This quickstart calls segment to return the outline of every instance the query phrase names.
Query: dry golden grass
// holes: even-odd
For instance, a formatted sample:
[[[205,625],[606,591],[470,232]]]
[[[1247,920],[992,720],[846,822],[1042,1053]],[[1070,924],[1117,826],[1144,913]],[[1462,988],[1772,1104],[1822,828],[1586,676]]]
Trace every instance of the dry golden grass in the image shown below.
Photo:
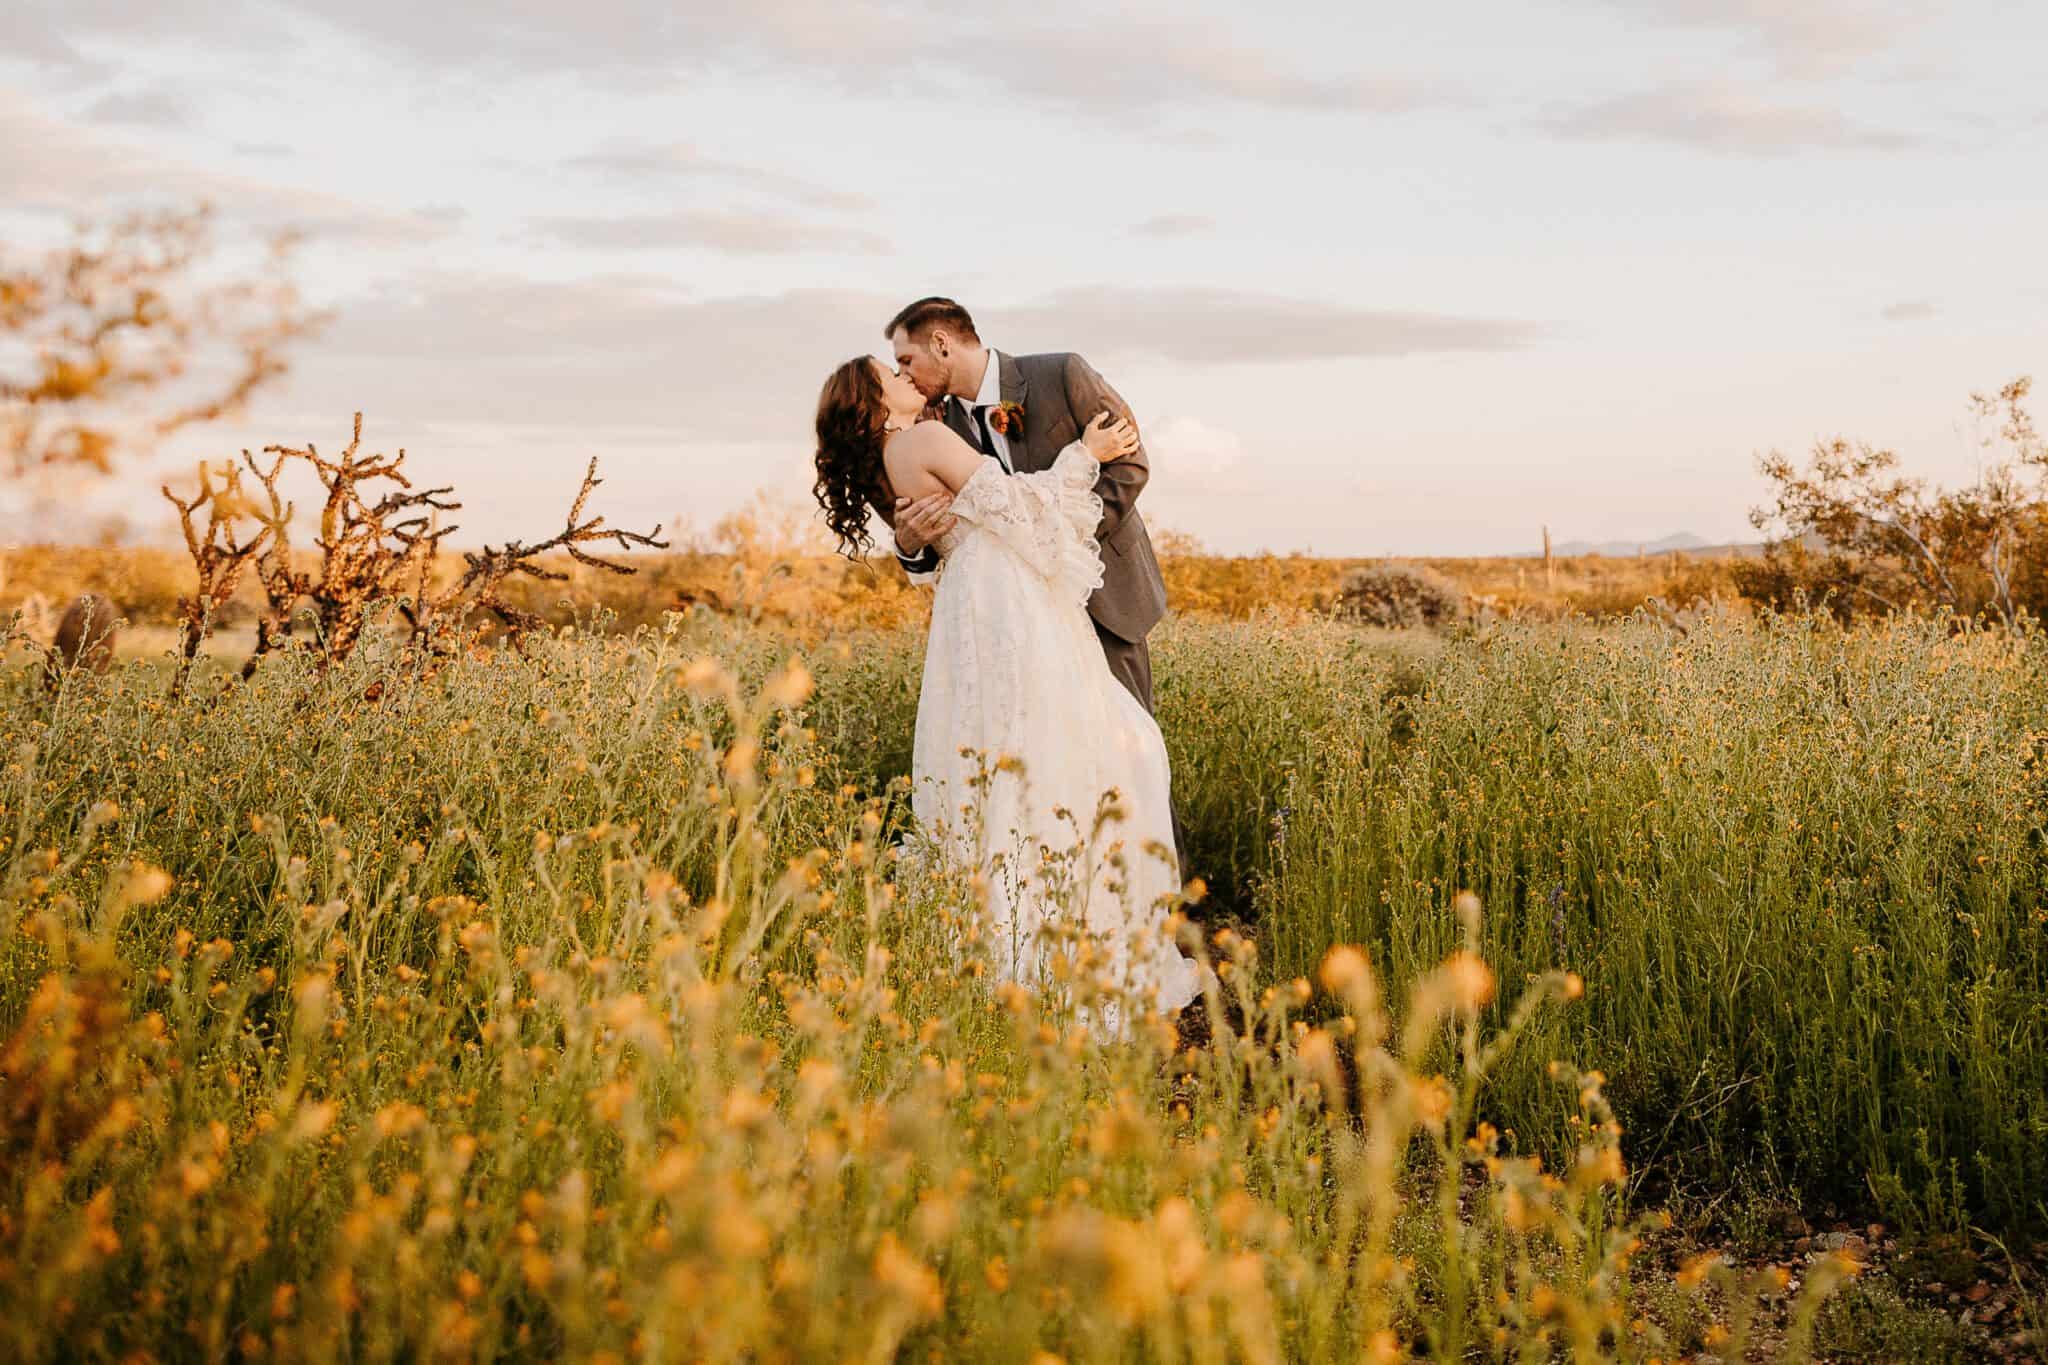
[[[564,583],[514,583],[503,594],[515,605],[559,623],[608,611],[621,629],[658,622],[665,611],[695,607],[810,634],[834,630],[893,627],[922,621],[929,599],[887,558],[860,564],[742,536],[736,545],[632,558],[639,571],[630,578],[601,574],[563,559],[550,565],[570,574]],[[1654,598],[1679,611],[1710,601],[1734,601],[1731,553],[1708,555],[1677,553],[1634,558],[1587,556],[1559,559],[1551,582],[1540,560],[1520,558],[1433,558],[1414,560],[1455,581],[1481,614],[1537,619],[1626,614]],[[29,629],[43,637],[68,602],[87,590],[108,596],[136,625],[170,625],[178,619],[178,600],[197,584],[190,560],[167,549],[33,545],[0,551],[0,613],[27,607]],[[1270,609],[1324,614],[1332,609],[1346,571],[1378,560],[1287,555],[1228,556],[1175,552],[1170,537],[1161,564],[1174,610],[1196,618],[1243,620]],[[263,606],[259,587],[252,581],[241,586],[219,618],[226,627],[251,621]],[[462,563],[453,553],[440,556],[435,575],[453,580]]]

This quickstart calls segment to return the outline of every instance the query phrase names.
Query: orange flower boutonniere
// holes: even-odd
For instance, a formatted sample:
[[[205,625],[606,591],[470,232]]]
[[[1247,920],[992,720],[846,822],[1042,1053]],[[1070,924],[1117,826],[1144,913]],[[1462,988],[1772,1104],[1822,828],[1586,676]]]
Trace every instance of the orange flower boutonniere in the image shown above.
[[[1026,411],[1022,404],[1012,401],[1004,401],[989,409],[986,415],[990,430],[1007,438],[1021,435]]]

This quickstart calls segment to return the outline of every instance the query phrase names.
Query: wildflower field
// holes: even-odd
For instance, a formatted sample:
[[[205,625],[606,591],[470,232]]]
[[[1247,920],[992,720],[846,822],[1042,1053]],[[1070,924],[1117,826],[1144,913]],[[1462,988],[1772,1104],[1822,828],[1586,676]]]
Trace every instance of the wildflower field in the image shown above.
[[[1155,1018],[1123,1044],[1093,1041],[1072,1017],[1092,996],[1085,943],[1057,944],[1065,986],[1036,996],[992,980],[978,946],[971,879],[897,864],[922,639],[913,627],[792,634],[700,611],[620,634],[564,629],[414,677],[371,641],[324,676],[299,656],[272,658],[246,682],[208,664],[173,700],[167,662],[143,657],[49,693],[24,652],[0,677],[0,1359],[1163,1360],[1929,1358],[1960,1339],[1890,1335],[1850,1246],[1749,1266],[1682,1245],[1667,1216],[1751,1190],[1933,1236],[1972,1230],[2018,1248],[2048,1227],[2047,641],[1908,618],[1851,631],[1818,616],[1499,625],[1455,634],[1366,632],[1307,616],[1170,622],[1155,639],[1159,697],[1194,874],[1183,942],[1218,966],[1204,1036]]]

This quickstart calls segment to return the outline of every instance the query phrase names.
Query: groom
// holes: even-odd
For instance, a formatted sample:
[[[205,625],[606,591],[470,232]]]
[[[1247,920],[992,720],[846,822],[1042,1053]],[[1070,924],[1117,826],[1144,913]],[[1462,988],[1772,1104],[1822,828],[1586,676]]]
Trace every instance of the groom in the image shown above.
[[[1127,404],[1080,355],[1066,353],[1014,356],[984,346],[966,309],[949,298],[931,297],[909,304],[885,328],[898,364],[956,433],[1010,473],[1044,471],[1094,416],[1104,411],[1135,421]],[[1146,635],[1165,612],[1165,588],[1150,540],[1134,503],[1149,479],[1148,455],[1141,446],[1133,455],[1103,465],[1095,490],[1105,510],[1096,534],[1102,548],[1103,584],[1090,598],[1089,610],[1112,674],[1150,711],[1152,707],[1152,673]],[[883,516],[893,527],[899,559],[913,581],[925,581],[938,567],[938,554],[930,545],[952,526],[950,495],[936,494],[920,500],[900,499]]]

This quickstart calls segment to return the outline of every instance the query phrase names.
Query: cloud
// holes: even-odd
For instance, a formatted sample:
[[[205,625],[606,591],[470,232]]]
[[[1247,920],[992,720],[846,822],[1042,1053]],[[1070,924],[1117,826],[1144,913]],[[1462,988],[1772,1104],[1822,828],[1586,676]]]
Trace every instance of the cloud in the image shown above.
[[[178,129],[196,122],[196,107],[187,96],[165,89],[116,93],[103,96],[86,110],[83,117],[92,123]]]
[[[1214,220],[1206,215],[1187,213],[1169,213],[1149,218],[1133,226],[1131,230],[1133,235],[1162,239],[1177,238],[1205,234],[1215,228]]]
[[[766,72],[860,90],[898,75],[963,93],[1034,101],[1101,116],[1224,103],[1256,107],[1361,114],[1399,113],[1458,101],[1444,81],[1362,73],[1348,50],[1321,71],[1248,42],[1246,31],[1187,13],[1155,18],[1070,0],[1041,3],[1028,18],[1015,11],[986,11],[938,0],[763,0],[675,5],[662,0],[590,0],[574,6],[458,0],[423,6],[412,0],[358,0],[344,7],[324,0],[198,4],[177,0],[183,37],[242,43],[253,25],[273,42],[287,13],[432,68],[574,75],[644,86],[706,71]],[[165,29],[161,17],[129,14],[158,7],[102,4],[61,11],[64,34],[126,41]]]
[[[445,276],[436,273],[342,305],[331,331],[305,350],[294,387],[294,404],[344,413],[358,407],[393,422],[488,422],[499,426],[562,429],[626,427],[664,433],[676,444],[762,441],[803,442],[823,379],[835,365],[879,345],[879,328],[898,304],[891,297],[848,291],[801,291],[775,296],[706,299],[690,295],[659,275],[619,275],[569,282],[544,282],[497,275]]]
[[[1583,140],[1635,140],[1673,143],[1731,154],[1765,156],[1810,149],[1897,151],[1912,145],[1912,139],[1900,133],[1863,126],[1832,108],[1778,102],[1761,98],[1731,86],[1698,84],[1663,88],[1622,95],[1560,112],[1540,123],[1556,135]]]
[[[236,220],[260,229],[292,226],[318,238],[413,243],[441,235],[442,227],[415,214],[392,213],[334,195],[202,169],[128,143],[106,139],[38,112],[23,98],[0,89],[0,200],[11,208],[67,215],[104,215],[110,208],[141,201],[187,203],[203,200],[231,209]]]
[[[1244,454],[1242,442],[1236,434],[1189,416],[1172,415],[1146,425],[1145,438],[1148,451],[1170,462],[1178,480],[1190,490],[1208,488],[1243,466]]]
[[[985,309],[995,326],[982,329],[1000,346],[1005,334],[1029,339],[1019,347],[1068,348],[1116,354],[1149,356],[1180,364],[1269,363],[1515,349],[1539,341],[1546,329],[1519,321],[1364,308],[1281,296],[1206,288],[1143,288],[1106,286],[1069,290],[1029,306]]]
[[[1889,322],[1912,322],[1930,319],[1937,315],[1939,310],[1935,304],[1926,300],[1908,300],[1893,303],[1883,308],[1879,314],[1881,320]]]
[[[1906,16],[1865,0],[1691,0],[1625,0],[1629,12],[1685,27],[1722,29],[1742,33],[1769,58],[1780,76],[1804,79],[1834,76],[1892,47],[1907,29]]]
[[[0,52],[14,58],[33,62],[41,66],[72,68],[84,66],[84,59],[74,46],[62,36],[51,21],[26,6],[11,4],[0,7]]]
[[[1166,527],[1181,531],[1229,531],[1234,513],[1273,488],[1273,470],[1261,462],[1249,459],[1239,434],[1196,417],[1175,413],[1144,421],[1144,437],[1154,476],[1144,495],[1144,513],[1156,539]]]
[[[807,252],[881,254],[891,249],[887,239],[871,232],[774,213],[734,210],[684,210],[664,214],[644,215],[559,217],[536,220],[535,227],[545,235],[574,246],[616,250],[698,248],[729,255],[793,255]]]
[[[459,482],[472,506],[463,513],[465,535],[502,535],[554,512],[545,495],[491,484],[491,470],[546,471],[569,487],[581,458],[602,456],[619,521],[629,507],[660,516],[676,505],[724,508],[761,484],[802,490],[818,388],[837,363],[878,347],[880,326],[903,301],[899,295],[853,290],[804,290],[772,295],[705,298],[651,273],[552,283],[483,274],[453,279],[436,274],[341,305],[335,326],[305,350],[284,400],[293,413],[325,414],[305,429],[277,430],[258,441],[320,439],[360,408],[382,447],[417,448],[423,469]],[[1020,305],[976,307],[990,341],[1017,350],[1072,348],[1092,356],[1114,380],[1124,364],[1153,355],[1194,367],[1523,345],[1541,334],[1530,326],[1219,291],[1082,289]],[[1174,471],[1147,492],[1164,524],[1210,528],[1219,500],[1237,508],[1269,483],[1237,432],[1184,409],[1150,418],[1146,435],[1160,468]]]
[[[1241,35],[1183,14],[1156,20],[1091,16],[1086,24],[1052,23],[1035,30],[1007,29],[989,40],[1008,55],[992,78],[1013,92],[1078,109],[1104,113],[1214,101],[1300,111],[1360,114],[1395,114],[1467,102],[1445,81],[1352,72],[1329,75],[1304,70],[1247,43]],[[1117,54],[1131,54],[1135,59],[1104,67]]]
[[[245,45],[274,46],[290,39],[289,27],[278,16],[287,7],[262,0],[153,0],[145,5],[126,0],[14,0],[7,8],[31,33],[40,28],[52,34],[61,32],[60,45],[71,52],[96,42],[134,38],[179,40],[231,32]]]
[[[769,169],[721,160],[707,155],[686,143],[642,143],[616,140],[590,152],[571,157],[564,164],[567,169],[595,172],[620,179],[669,181],[710,180],[752,190],[816,208],[839,210],[858,210],[872,207],[872,200],[863,194],[835,189]]]
[[[855,290],[815,290],[718,298],[695,296],[658,274],[616,275],[571,282],[543,282],[493,275],[445,277],[437,273],[342,304],[333,328],[306,348],[290,396],[295,408],[344,414],[357,408],[392,422],[488,422],[506,428],[626,428],[669,435],[675,445],[759,441],[804,449],[819,386],[838,362],[879,348],[881,324],[902,304],[900,296]],[[1006,349],[1077,349],[1105,364],[1152,355],[1187,366],[1499,349],[1527,344],[1541,333],[1526,324],[1373,310],[1222,291],[1093,288],[1021,305],[976,307],[986,337]],[[1228,439],[1195,424],[1175,431],[1219,475],[1228,463]]]

